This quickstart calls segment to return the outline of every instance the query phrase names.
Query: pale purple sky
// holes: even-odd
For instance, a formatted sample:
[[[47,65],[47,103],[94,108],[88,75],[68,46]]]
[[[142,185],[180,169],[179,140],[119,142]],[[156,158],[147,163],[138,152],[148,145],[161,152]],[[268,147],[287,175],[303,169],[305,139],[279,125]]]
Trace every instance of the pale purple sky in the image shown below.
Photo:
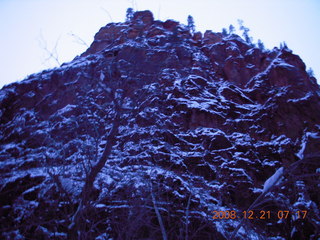
[[[71,61],[77,55],[85,51],[86,46],[77,43],[75,38],[71,36],[72,33],[78,36],[90,45],[96,32],[103,26],[112,21],[119,22],[124,20],[126,9],[131,6],[136,10],[144,10],[148,9],[153,12],[156,19],[165,20],[169,18],[185,23],[189,14],[194,17],[197,30],[203,31],[207,30],[220,31],[224,27],[228,27],[231,23],[238,28],[237,19],[244,19],[244,25],[250,28],[250,33],[254,40],[261,39],[269,49],[285,41],[290,48],[303,59],[307,66],[312,68],[319,82],[320,74],[320,22],[320,0],[314,0],[190,0],[0,0],[0,88],[6,84],[23,79],[28,75],[49,68],[59,66],[54,60],[45,61],[48,55],[44,50],[45,45],[50,52],[56,44],[56,51],[60,63]]]

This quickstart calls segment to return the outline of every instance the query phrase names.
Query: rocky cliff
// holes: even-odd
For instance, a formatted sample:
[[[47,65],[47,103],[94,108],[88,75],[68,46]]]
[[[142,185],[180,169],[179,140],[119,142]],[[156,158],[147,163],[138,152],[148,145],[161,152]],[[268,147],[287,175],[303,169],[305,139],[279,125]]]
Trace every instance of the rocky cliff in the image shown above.
[[[135,12],[132,20],[122,23],[111,23],[100,29],[87,51],[70,62],[59,67],[28,76],[25,80],[5,86],[0,92],[0,161],[1,166],[0,215],[1,235],[3,239],[70,239],[70,230],[75,222],[77,210],[82,209],[77,235],[81,239],[177,239],[231,239],[232,233],[235,239],[318,239],[320,232],[319,204],[320,146],[320,90],[315,78],[307,75],[304,62],[287,47],[263,51],[235,35],[224,35],[210,31],[191,34],[187,27],[173,20],[156,21],[150,11]],[[105,156],[106,161],[96,174],[84,204],[84,189],[93,171]]]

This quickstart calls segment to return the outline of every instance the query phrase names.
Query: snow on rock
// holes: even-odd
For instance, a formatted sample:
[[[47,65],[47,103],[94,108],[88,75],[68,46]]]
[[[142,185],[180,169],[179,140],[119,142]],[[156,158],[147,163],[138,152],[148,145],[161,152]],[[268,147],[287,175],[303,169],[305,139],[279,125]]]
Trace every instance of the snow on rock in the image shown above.
[[[278,169],[277,170],[271,177],[266,180],[263,186],[263,192],[265,193],[269,191],[273,186],[275,186],[281,182],[281,178],[283,177],[284,172],[284,168],[282,167]]]

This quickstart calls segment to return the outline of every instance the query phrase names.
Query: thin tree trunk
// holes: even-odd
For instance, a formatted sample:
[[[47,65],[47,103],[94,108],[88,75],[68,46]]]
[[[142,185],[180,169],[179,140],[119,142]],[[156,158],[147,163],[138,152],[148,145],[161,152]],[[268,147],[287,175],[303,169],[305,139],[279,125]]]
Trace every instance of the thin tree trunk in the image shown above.
[[[111,129],[107,137],[107,142],[102,155],[97,164],[93,166],[88,175],[85,182],[81,195],[81,199],[78,207],[75,213],[72,218],[72,220],[68,228],[68,239],[79,239],[79,231],[84,230],[84,222],[83,213],[88,203],[91,194],[93,190],[93,185],[99,172],[100,172],[105,165],[111,153],[112,148],[115,144],[116,140],[116,135],[117,135],[120,123],[120,109],[121,103],[120,106],[116,106],[115,110],[116,114],[113,120],[113,124]]]
[[[167,240],[167,237],[164,225],[160,213],[156,204],[155,196],[152,188],[152,182],[151,185],[151,195],[153,204],[158,220],[162,234],[162,236],[163,240]]]
[[[185,236],[185,240],[188,240],[188,233],[189,217],[189,212],[191,197],[192,196],[191,193],[188,199],[186,211],[186,221]]]

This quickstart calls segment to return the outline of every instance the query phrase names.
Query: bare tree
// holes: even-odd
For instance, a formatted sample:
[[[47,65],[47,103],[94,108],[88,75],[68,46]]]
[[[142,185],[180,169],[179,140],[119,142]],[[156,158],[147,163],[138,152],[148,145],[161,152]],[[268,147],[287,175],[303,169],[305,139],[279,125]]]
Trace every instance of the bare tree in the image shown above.
[[[110,20],[110,22],[114,22],[113,21],[112,17],[108,10],[104,9],[106,8],[101,7],[101,11],[102,9],[108,16]]]
[[[72,37],[74,39],[74,43],[75,42],[88,48],[89,46],[82,38],[72,32],[71,31],[68,35]]]
[[[189,214],[190,204],[192,195],[191,193],[188,199],[186,210],[186,221],[185,226],[186,224],[185,229],[185,240],[188,240],[188,236],[189,228],[188,230],[189,224]]]
[[[43,36],[42,32],[41,31],[38,39],[38,43],[40,47],[45,53],[46,56],[43,62],[43,64],[46,64],[48,61],[53,60],[57,65],[61,65],[59,59],[59,57],[57,49],[59,43],[60,37],[57,39],[52,49],[49,49],[48,46],[47,42]]]
[[[115,115],[114,115],[111,128],[106,138],[107,142],[102,155],[96,164],[91,168],[89,173],[85,180],[85,182],[81,192],[81,197],[79,205],[76,211],[72,217],[71,223],[68,228],[69,230],[68,235],[69,239],[77,239],[79,236],[79,232],[81,232],[81,229],[84,229],[85,221],[83,214],[87,207],[91,193],[92,195],[94,181],[96,180],[98,174],[102,169],[105,165],[108,159],[114,145],[116,141],[116,137],[118,132],[120,123],[121,109],[123,98],[123,90],[118,89],[115,94],[114,107],[114,111]]]
[[[164,225],[163,221],[161,216],[156,202],[156,198],[154,193],[153,190],[152,183],[150,183],[150,185],[152,201],[154,208],[155,212],[157,216],[158,221],[160,226],[161,231],[163,240],[167,240],[167,235]]]

